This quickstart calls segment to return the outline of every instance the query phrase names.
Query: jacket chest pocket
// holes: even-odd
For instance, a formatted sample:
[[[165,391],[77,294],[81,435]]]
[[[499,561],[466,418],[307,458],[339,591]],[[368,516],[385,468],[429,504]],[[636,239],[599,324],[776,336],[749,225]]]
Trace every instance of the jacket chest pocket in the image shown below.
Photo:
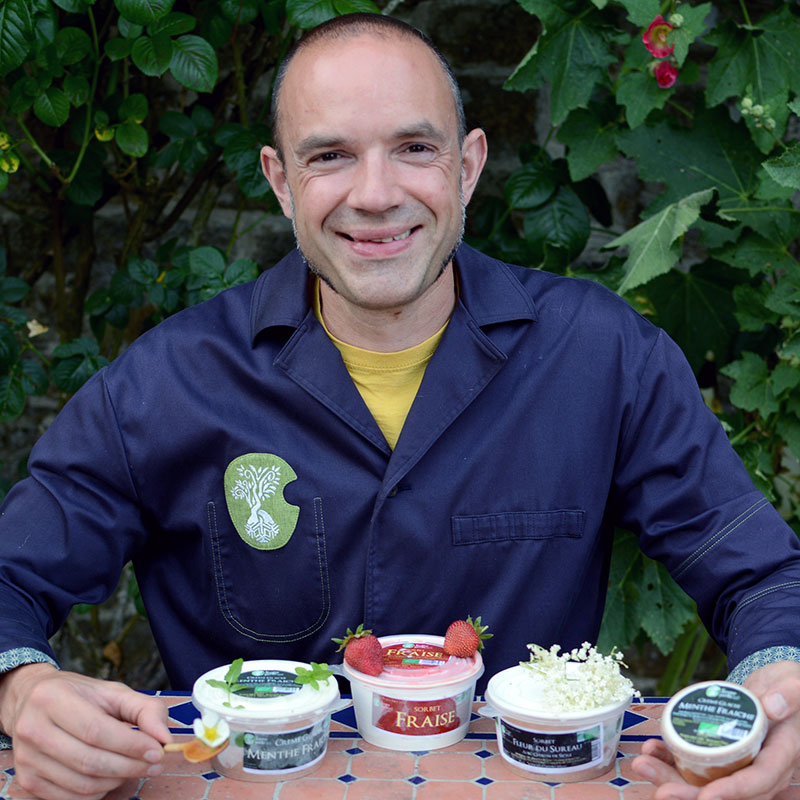
[[[527,512],[511,512],[475,515],[451,516],[451,529],[452,543],[458,546],[514,540],[543,540],[561,537],[572,538],[582,538],[585,521],[585,511],[577,509]]]
[[[257,641],[280,643],[292,642],[311,636],[323,626],[330,612],[330,587],[321,497],[313,499],[313,514],[301,513],[296,528],[287,543],[278,549],[262,550],[250,546],[237,534],[224,511],[218,523],[216,503],[209,502],[207,506],[213,570],[219,609],[226,621],[241,634]]]

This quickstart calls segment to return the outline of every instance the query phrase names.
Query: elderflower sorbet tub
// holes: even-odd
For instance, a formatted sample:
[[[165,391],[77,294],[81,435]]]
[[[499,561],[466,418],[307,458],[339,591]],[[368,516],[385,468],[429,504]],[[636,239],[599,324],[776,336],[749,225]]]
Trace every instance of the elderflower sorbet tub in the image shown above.
[[[295,682],[297,667],[309,668],[307,663],[284,660],[255,660],[244,662],[235,684],[240,687],[230,694],[224,689],[209,685],[208,680],[223,681],[229,666],[222,666],[205,673],[194,682],[192,702],[201,713],[212,712],[225,720],[230,728],[229,745],[211,759],[212,766],[224,776],[245,781],[279,781],[307,775],[319,765],[326,754],[331,713],[350,704],[341,700],[335,676],[319,682],[317,690],[308,684],[301,685]]]
[[[384,669],[379,676],[366,675],[344,662],[343,673],[350,682],[358,729],[364,739],[373,744],[392,750],[424,750],[442,748],[460,741],[465,735],[469,724],[476,683],[485,669],[479,652],[468,658],[459,658],[449,655],[442,650],[444,638],[439,636],[412,634],[379,637],[384,657]]]
[[[767,718],[757,698],[742,686],[724,681],[706,681],[689,686],[676,693],[667,705],[661,721],[662,738],[675,759],[676,768],[688,783],[699,786],[728,775],[752,762],[759,751],[767,731]]]
[[[624,715],[634,695],[632,684],[619,673],[618,656],[601,656],[585,644],[581,650],[582,660],[570,661],[571,654],[557,655],[557,646],[549,651],[537,648],[533,651],[544,655],[544,663],[532,669],[533,660],[502,671],[491,678],[486,689],[487,704],[478,713],[496,720],[498,746],[502,756],[511,767],[532,779],[556,782],[584,781],[605,773],[614,763]]]

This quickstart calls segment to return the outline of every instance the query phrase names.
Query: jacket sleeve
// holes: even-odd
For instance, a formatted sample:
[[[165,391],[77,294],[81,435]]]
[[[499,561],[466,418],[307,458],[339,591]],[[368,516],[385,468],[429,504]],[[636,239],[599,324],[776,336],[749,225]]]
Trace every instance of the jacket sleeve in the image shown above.
[[[661,331],[638,372],[635,396],[625,410],[615,474],[614,505],[618,524],[638,533],[642,551],[663,562],[680,585],[697,603],[699,614],[713,637],[726,650],[731,668],[756,651],[783,646],[800,647],[800,544],[794,532],[752,483],[743,464],[733,450],[720,423],[704,403],[693,374],[680,349]]]
[[[127,454],[117,423],[103,371],[94,376],[67,404],[33,449],[29,462],[30,477],[13,486],[0,510],[0,652],[26,647],[54,657],[48,639],[59,628],[75,603],[101,603],[116,587],[123,565],[131,558],[145,534],[136,491],[129,469]]]

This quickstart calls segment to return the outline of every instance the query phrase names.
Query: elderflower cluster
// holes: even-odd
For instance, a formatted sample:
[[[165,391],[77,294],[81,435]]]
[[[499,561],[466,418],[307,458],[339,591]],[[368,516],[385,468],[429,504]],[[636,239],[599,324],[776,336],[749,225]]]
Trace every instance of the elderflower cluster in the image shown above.
[[[608,655],[603,655],[586,641],[581,647],[559,654],[560,646],[555,644],[548,650],[536,644],[526,645],[532,651],[529,662],[519,662],[536,678],[542,689],[541,696],[542,710],[563,712],[585,710],[623,701],[632,696],[640,696],[629,679],[620,674],[620,666],[627,666],[622,662],[623,654],[615,649]]]

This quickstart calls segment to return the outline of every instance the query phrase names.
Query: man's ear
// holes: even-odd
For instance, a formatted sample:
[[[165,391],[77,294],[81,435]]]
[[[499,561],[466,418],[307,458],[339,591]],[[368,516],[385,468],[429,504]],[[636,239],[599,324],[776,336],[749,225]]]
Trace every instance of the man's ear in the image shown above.
[[[292,206],[289,188],[284,167],[275,149],[269,146],[264,146],[260,152],[262,170],[281,206],[284,215],[288,218],[292,219]]]
[[[461,162],[461,183],[465,205],[470,200],[486,161],[488,152],[488,146],[486,136],[483,130],[476,128],[467,134],[462,145]]]

